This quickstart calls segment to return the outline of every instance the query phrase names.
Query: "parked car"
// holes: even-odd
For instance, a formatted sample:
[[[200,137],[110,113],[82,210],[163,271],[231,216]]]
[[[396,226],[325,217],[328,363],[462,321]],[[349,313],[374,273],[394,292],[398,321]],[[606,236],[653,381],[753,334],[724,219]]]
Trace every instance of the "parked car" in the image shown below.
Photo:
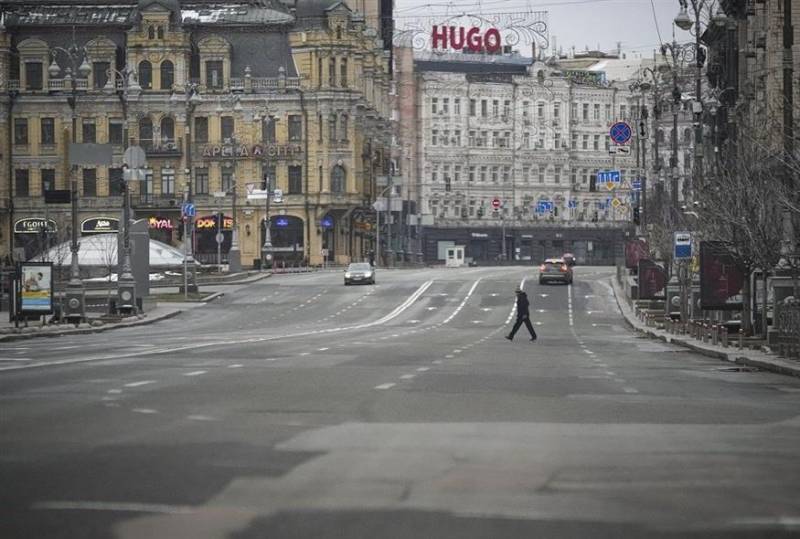
[[[375,284],[376,280],[375,275],[375,268],[370,264],[365,262],[363,263],[351,263],[345,271],[344,280],[344,285],[359,284]]]
[[[576,260],[574,254],[570,253],[564,253],[561,258],[566,262],[568,266],[572,267],[576,265]]]
[[[573,272],[571,268],[563,258],[551,258],[544,261],[539,268],[539,283],[542,284],[555,281],[570,285],[573,281]]]

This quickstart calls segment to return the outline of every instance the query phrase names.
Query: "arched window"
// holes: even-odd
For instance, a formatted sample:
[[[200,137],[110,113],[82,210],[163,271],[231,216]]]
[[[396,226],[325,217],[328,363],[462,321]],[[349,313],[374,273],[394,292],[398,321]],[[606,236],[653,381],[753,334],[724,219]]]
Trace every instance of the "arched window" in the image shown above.
[[[139,63],[139,83],[142,89],[152,89],[152,66],[150,62],[146,60]]]
[[[152,120],[148,117],[146,117],[139,120],[139,143],[141,147],[147,148],[151,148],[153,140],[153,129]]]
[[[174,66],[172,62],[168,60],[166,60],[161,63],[160,68],[160,84],[162,90],[171,90],[173,86],[174,82]]]
[[[342,39],[342,29],[341,25],[338,25],[336,28],[336,39],[338,40]]]
[[[148,29],[148,38],[150,39],[154,39],[155,37],[155,30],[153,26],[149,26]]]
[[[331,191],[334,193],[344,193],[346,186],[346,173],[344,167],[340,165],[336,165],[333,169],[331,177]]]
[[[163,145],[171,144],[175,142],[175,137],[174,120],[170,117],[166,117],[162,118],[160,126],[161,141]]]
[[[163,39],[164,37],[164,30],[162,26],[158,26],[157,29],[157,36],[159,39]]]

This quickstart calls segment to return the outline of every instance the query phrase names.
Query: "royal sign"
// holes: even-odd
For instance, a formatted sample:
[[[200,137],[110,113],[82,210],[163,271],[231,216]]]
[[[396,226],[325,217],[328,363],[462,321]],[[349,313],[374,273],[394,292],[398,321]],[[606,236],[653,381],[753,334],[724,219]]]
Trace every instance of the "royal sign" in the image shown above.
[[[450,26],[442,26],[434,25],[432,29],[431,37],[433,49],[451,49],[461,51],[466,47],[469,51],[474,52],[486,51],[492,53],[500,51],[502,47],[500,31],[495,28],[489,28],[484,33],[480,27],[470,27],[470,28]]]

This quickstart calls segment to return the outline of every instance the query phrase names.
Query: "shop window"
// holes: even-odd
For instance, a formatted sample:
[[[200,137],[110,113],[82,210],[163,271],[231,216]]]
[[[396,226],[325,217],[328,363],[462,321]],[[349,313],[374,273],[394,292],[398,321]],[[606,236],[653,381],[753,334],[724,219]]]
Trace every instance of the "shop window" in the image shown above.
[[[55,127],[54,118],[41,118],[40,122],[41,136],[41,145],[56,145],[55,136]]]
[[[174,66],[172,62],[168,60],[166,60],[161,63],[160,68],[160,88],[163,90],[171,90],[174,84]]]
[[[83,182],[83,196],[89,197],[93,197],[97,196],[97,182],[96,169],[92,168],[88,168],[82,170]]]
[[[29,173],[28,169],[15,169],[15,192],[16,196],[29,196]]]
[[[142,89],[152,89],[152,66],[150,62],[145,60],[139,63],[139,84]]]

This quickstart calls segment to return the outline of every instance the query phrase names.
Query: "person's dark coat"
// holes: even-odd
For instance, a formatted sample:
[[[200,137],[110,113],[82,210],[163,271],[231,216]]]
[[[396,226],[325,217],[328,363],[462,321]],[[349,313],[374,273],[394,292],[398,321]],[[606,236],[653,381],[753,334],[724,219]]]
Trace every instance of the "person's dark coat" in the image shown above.
[[[524,318],[529,317],[529,301],[526,292],[519,292],[517,295],[516,305],[517,309],[517,318]]]

